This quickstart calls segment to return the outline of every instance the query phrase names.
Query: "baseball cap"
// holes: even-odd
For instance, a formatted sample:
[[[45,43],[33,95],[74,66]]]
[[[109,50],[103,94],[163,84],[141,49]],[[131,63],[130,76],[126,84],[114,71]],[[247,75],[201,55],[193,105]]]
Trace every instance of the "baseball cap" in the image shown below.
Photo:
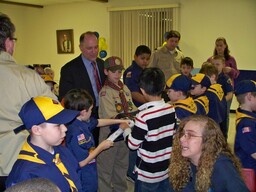
[[[256,92],[256,82],[252,80],[243,80],[238,83],[237,84],[235,87],[235,95],[238,95],[243,94],[249,92]]]
[[[42,79],[47,83],[48,82],[53,82],[51,83],[55,84],[57,83],[53,81],[53,79],[48,75],[45,74],[41,75]]]
[[[112,71],[121,70],[125,69],[124,68],[123,63],[121,59],[121,58],[114,56],[107,58],[104,62],[104,68]]]
[[[24,124],[14,130],[14,132],[17,133],[20,131],[25,130],[25,129],[30,130],[33,125],[38,125],[47,122],[47,123],[60,124],[65,124],[70,122],[81,112],[73,110],[65,109],[64,109],[59,102],[48,97],[39,96],[37,97],[31,98],[30,100],[23,105],[20,112],[19,111],[19,116]]]
[[[166,83],[167,89],[172,89],[176,91],[180,91],[187,92],[190,90],[191,86],[191,81],[187,76],[180,74],[177,74],[173,75],[168,79]]]
[[[191,81],[192,79],[192,84],[195,85],[200,84],[205,87],[209,88],[211,86],[211,82],[209,78],[209,76],[208,78],[205,74],[199,73],[195,75],[193,77],[192,75]]]

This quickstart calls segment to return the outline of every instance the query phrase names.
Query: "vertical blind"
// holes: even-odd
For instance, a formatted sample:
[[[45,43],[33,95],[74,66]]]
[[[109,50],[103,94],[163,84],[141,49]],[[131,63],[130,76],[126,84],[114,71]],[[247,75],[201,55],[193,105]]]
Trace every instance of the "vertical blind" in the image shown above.
[[[123,61],[126,69],[131,63],[133,59],[136,47],[140,45],[146,45],[153,51],[164,43],[164,34],[168,31],[175,29],[177,30],[178,22],[178,7],[172,8],[166,8],[144,9],[130,10],[110,11],[110,52],[112,56],[119,56]]]

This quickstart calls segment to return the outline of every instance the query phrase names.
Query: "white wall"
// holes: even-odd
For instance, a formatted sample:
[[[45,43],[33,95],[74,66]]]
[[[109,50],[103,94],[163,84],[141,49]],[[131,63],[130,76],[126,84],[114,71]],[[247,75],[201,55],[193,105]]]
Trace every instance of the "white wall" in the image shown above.
[[[79,54],[78,41],[80,34],[88,30],[97,31],[109,41],[109,17],[107,7],[129,7],[159,4],[161,5],[175,3],[180,3],[180,25],[179,30],[182,36],[180,46],[186,56],[192,57],[195,63],[195,67],[199,67],[213,52],[215,38],[223,35],[227,40],[230,47],[231,53],[236,58],[239,69],[245,69],[256,70],[255,60],[254,56],[256,52],[256,0],[157,0],[110,0],[110,3],[100,3],[89,1],[82,3],[78,3],[47,6],[42,9],[29,8],[10,5],[1,4],[0,11],[8,14],[16,25],[18,41],[15,56],[18,62],[23,64],[44,63],[50,63],[56,72],[56,80],[59,80],[59,70],[65,63]],[[57,54],[56,37],[56,29],[74,29],[75,50],[75,54]]]

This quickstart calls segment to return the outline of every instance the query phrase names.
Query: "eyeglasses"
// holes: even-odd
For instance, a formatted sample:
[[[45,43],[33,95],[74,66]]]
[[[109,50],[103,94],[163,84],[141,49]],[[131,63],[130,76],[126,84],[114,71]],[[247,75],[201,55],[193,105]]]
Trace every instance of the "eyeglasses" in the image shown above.
[[[14,37],[10,37],[9,39],[15,42],[18,40],[18,39]]]
[[[185,139],[189,140],[194,137],[204,137],[201,135],[202,136],[196,135],[194,135],[189,132],[182,132],[181,135],[182,138],[184,135]]]

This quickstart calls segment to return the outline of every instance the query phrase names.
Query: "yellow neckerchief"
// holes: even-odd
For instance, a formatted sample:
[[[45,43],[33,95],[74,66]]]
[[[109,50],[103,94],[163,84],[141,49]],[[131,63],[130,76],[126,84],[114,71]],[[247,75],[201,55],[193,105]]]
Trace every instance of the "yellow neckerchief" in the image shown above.
[[[206,113],[206,116],[209,112],[209,99],[205,96],[201,96],[193,100],[201,104],[203,107]]]
[[[72,192],[76,192],[78,191],[73,181],[70,179],[69,174],[65,166],[62,162],[60,158],[58,152],[55,156],[55,160],[54,158],[53,161],[58,168],[61,172],[62,174],[68,182],[70,186],[70,188]]]
[[[23,144],[23,145],[21,150],[19,154],[17,159],[21,159],[36,163],[41,164],[47,164],[44,161],[38,158],[38,153],[29,145],[27,141]]]
[[[243,118],[248,118],[255,119],[256,121],[256,118],[252,116],[248,115],[238,111],[238,108],[236,111],[236,125],[238,125],[238,124],[242,119]]]
[[[222,101],[223,97],[224,97],[224,93],[222,88],[220,84],[214,84],[212,85],[206,90],[212,92],[216,95],[217,95],[220,101]]]
[[[183,100],[178,100],[178,101],[173,103],[174,108],[175,107],[179,107],[184,109],[194,114],[196,114],[197,110],[197,107],[194,101],[191,97],[189,97]]]
[[[40,164],[46,164],[44,161],[38,158],[38,153],[29,145],[27,141],[23,144],[23,145],[19,155],[18,154],[18,159],[26,160],[32,162]],[[63,163],[62,164],[60,157],[59,159],[59,154],[57,154],[55,155],[55,159],[53,159],[53,161],[58,168],[61,172],[62,174],[68,182],[70,186],[70,188],[72,192],[76,192],[78,191],[75,185],[71,179],[69,178],[69,174]]]

